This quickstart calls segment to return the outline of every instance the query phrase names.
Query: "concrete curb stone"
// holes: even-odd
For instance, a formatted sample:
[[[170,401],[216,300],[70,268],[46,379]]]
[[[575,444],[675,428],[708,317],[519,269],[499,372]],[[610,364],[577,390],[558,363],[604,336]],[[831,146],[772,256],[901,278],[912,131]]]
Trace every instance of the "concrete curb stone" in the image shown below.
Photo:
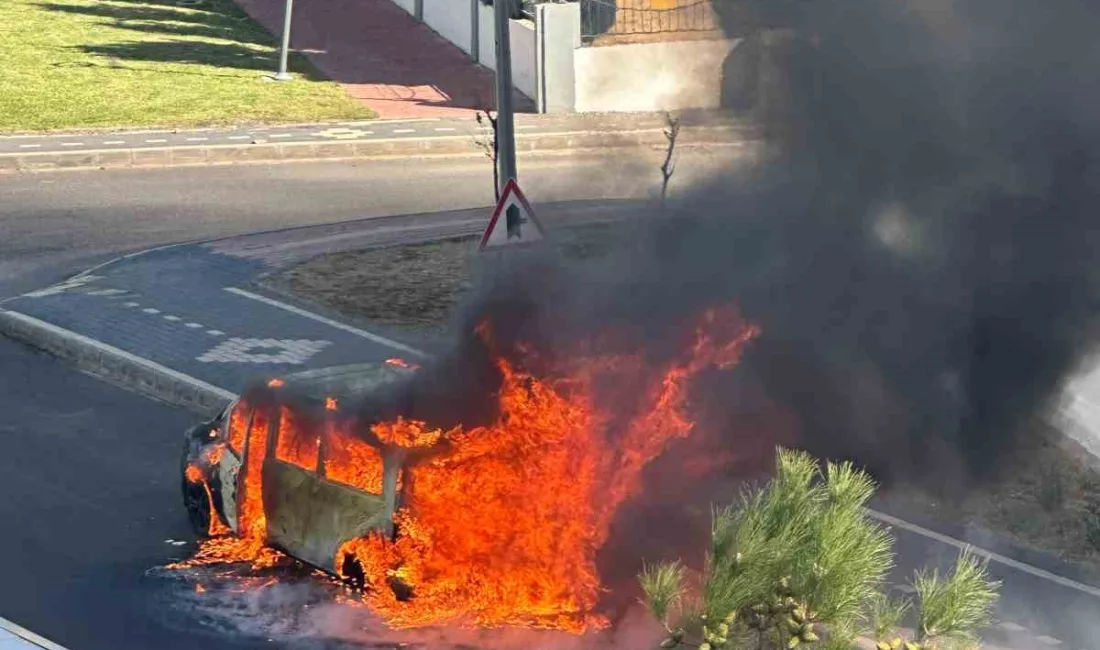
[[[138,148],[115,150],[56,151],[0,154],[0,173],[8,173],[78,169],[133,168],[271,161],[345,159],[399,156],[456,156],[485,154],[474,138],[467,136],[440,136],[427,138],[356,140],[329,142],[254,143]],[[561,152],[591,149],[664,147],[667,143],[663,129],[642,129],[627,131],[576,131],[524,134],[517,135],[517,150],[525,152]],[[739,145],[754,141],[754,136],[738,126],[684,126],[677,147]]]
[[[109,346],[94,343],[80,336],[7,310],[0,309],[0,333],[73,364],[81,370],[143,395],[185,408],[202,416],[212,416],[224,408],[230,398],[228,392],[182,379],[176,373]]]

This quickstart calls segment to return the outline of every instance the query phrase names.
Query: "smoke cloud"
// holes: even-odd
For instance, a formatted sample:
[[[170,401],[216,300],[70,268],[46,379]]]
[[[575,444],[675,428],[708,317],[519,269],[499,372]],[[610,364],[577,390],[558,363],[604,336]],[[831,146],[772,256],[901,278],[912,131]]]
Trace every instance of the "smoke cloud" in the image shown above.
[[[1050,404],[1069,373],[1096,340],[1100,235],[1100,74],[1100,9],[1072,0],[937,0],[837,0],[830,2],[762,3],[757,11],[726,16],[730,33],[756,33],[732,52],[726,93],[748,107],[776,152],[749,173],[730,171],[680,196],[661,217],[640,218],[624,231],[616,251],[597,262],[566,264],[549,253],[487,264],[481,289],[468,304],[459,331],[469,333],[482,319],[493,323],[501,347],[523,340],[546,354],[565,353],[576,341],[604,331],[632,331],[618,342],[658,359],[678,350],[685,317],[715,304],[734,303],[764,331],[733,379],[727,372],[698,390],[700,416],[722,429],[727,448],[741,448],[770,435],[762,426],[738,427],[748,396],[794,416],[799,444],[823,455],[855,459],[885,480],[905,474],[941,474],[949,460],[980,477]],[[473,335],[460,342],[429,398],[411,400],[443,417],[453,404],[473,405],[491,370],[470,361],[479,357]],[[755,32],[735,23],[748,15],[789,31]],[[465,367],[481,368],[479,377],[455,381]],[[461,396],[444,399],[459,385]],[[715,3],[722,10],[742,3]]]

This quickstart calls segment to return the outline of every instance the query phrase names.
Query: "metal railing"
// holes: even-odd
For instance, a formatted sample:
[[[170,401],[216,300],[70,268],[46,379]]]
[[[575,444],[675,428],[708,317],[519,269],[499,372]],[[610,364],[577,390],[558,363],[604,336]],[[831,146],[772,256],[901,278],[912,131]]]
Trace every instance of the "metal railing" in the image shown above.
[[[714,32],[720,28],[711,0],[579,0],[581,7],[581,37],[587,44],[598,36],[689,33]]]

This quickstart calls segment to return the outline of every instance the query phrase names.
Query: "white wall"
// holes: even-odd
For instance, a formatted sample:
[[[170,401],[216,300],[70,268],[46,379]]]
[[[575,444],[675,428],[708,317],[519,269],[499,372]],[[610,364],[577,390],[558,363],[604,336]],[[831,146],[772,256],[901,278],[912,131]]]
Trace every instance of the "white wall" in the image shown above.
[[[526,96],[534,98],[536,94],[536,49],[535,26],[533,21],[525,20],[510,20],[511,47],[513,86]],[[479,62],[492,70],[496,71],[496,45],[493,7],[479,3]]]
[[[479,43],[479,62],[495,72],[495,30],[493,8],[478,2],[478,7],[479,27],[478,31]]]
[[[415,10],[415,0],[394,0],[395,3],[409,14],[414,14]]]
[[[470,0],[423,0],[423,20],[432,29],[467,53],[471,54],[471,17]],[[394,0],[399,2],[403,0]]]
[[[727,56],[738,44],[739,40],[701,40],[581,47],[574,51],[575,93],[575,110],[579,112],[602,111],[653,111],[719,107],[721,99],[722,66]]]
[[[537,72],[536,39],[534,22],[529,20],[511,20],[510,25],[510,30],[513,86],[528,97],[535,98],[537,90]]]

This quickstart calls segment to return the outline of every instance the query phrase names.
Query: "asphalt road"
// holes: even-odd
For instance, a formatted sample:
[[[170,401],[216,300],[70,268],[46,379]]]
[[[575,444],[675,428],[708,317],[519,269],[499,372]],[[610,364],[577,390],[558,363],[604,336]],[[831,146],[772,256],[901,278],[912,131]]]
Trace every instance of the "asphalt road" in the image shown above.
[[[485,158],[437,158],[176,168],[171,169],[62,172],[0,176],[0,298],[35,289],[118,254],[165,244],[289,227],[387,215],[492,206],[492,164]],[[625,160],[596,155],[520,157],[520,184],[532,202],[611,198],[641,198],[660,190],[659,151]],[[721,160],[719,156],[684,152],[672,188],[711,172]]]
[[[149,401],[88,376],[5,339],[0,339],[0,404],[0,441],[0,518],[4,523],[0,537],[0,614],[63,645],[82,650],[121,650],[125,648],[192,649],[200,642],[212,648],[232,647],[217,639],[190,633],[183,627],[167,628],[167,619],[146,610],[150,594],[164,586],[143,576],[147,570],[181,555],[181,549],[164,541],[189,537],[187,522],[179,505],[179,480],[173,471],[178,461],[181,431],[195,419],[188,412]]]
[[[47,357],[0,338],[0,431],[5,449],[0,462],[0,614],[74,650],[161,650],[246,647],[231,635],[204,633],[178,584],[148,571],[185,552],[165,540],[189,538],[178,495],[177,456],[181,432],[194,418],[186,412],[149,401],[79,373]],[[42,286],[103,258],[160,244],[356,218],[478,206],[492,203],[487,160],[439,160],[307,164],[27,175],[0,178],[0,296]],[[655,190],[659,177],[648,159],[617,167],[607,157],[530,159],[521,163],[521,176],[532,201],[638,197]],[[1100,621],[1100,600],[1018,571],[998,566],[1013,618],[1030,617],[1074,633],[1071,648],[1099,647],[1080,644],[1094,621]],[[919,535],[898,534],[905,567],[946,557],[951,549]],[[704,172],[714,162],[687,157],[681,164],[681,182]]]

